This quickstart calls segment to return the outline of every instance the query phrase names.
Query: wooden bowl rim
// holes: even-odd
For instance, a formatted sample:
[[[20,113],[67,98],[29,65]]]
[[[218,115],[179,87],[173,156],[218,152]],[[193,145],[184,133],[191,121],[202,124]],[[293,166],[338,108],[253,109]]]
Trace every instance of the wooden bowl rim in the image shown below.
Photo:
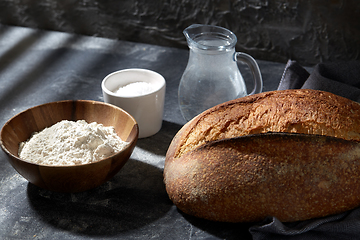
[[[37,166],[41,167],[50,168],[63,168],[63,169],[67,168],[82,167],[90,165],[95,165],[115,157],[121,154],[125,151],[129,149],[134,143],[136,144],[138,138],[139,132],[139,128],[137,123],[134,117],[127,112],[121,108],[111,104],[103,102],[92,100],[62,100],[56,101],[37,105],[24,110],[16,114],[7,121],[6,122],[1,129],[0,134],[0,145],[3,150],[10,156],[20,161]],[[82,102],[88,104],[96,104],[108,106],[112,108],[120,110],[128,116],[134,122],[133,129],[135,128],[136,134],[134,138],[130,141],[126,147],[119,152],[107,157],[94,162],[75,165],[54,165],[38,164],[21,158],[11,153],[5,146],[3,142],[3,133],[4,127],[10,123],[14,119],[20,115],[24,113],[33,109],[42,107],[47,105],[54,104],[68,103],[70,102]]]

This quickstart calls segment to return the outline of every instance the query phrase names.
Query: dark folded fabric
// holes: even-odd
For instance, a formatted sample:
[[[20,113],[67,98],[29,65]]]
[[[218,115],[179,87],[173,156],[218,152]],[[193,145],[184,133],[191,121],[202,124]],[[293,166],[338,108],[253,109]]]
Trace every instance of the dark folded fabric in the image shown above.
[[[259,224],[252,226],[249,230],[252,235],[254,240],[336,240],[340,239],[345,240],[360,239],[360,208],[358,208],[347,212],[336,215],[304,221],[291,223],[282,223],[275,217],[269,217]],[[289,60],[286,66],[277,90],[294,89],[313,89],[327,91],[350,99],[355,101],[360,102],[360,61],[332,63],[321,63],[315,66],[312,72],[310,73],[296,62]]]
[[[331,63],[321,63],[315,66],[314,70],[310,74],[301,66],[295,61],[289,60],[286,66],[278,88],[278,90],[291,89],[311,89],[327,91],[350,99],[355,101],[360,102],[360,61],[341,62]]]
[[[357,239],[360,232],[359,226],[360,220],[360,209],[355,210],[332,216],[293,223],[283,223],[274,217],[269,217],[263,222],[250,228],[250,232],[252,235],[254,240],[337,240],[339,239],[344,240]]]

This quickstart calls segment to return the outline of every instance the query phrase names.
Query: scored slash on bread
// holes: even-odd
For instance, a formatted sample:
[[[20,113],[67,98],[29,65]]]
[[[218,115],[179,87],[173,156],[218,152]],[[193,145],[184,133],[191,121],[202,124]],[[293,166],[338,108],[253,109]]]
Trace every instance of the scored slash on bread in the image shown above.
[[[360,120],[360,104],[347,99],[327,92],[312,90],[285,90],[261,93],[230,101],[207,110],[190,121],[177,133],[169,147],[166,157],[164,171],[164,180],[169,197],[180,210],[195,216],[216,221],[235,222],[259,221],[268,216],[274,216],[283,221],[297,221],[334,214],[360,206]]]

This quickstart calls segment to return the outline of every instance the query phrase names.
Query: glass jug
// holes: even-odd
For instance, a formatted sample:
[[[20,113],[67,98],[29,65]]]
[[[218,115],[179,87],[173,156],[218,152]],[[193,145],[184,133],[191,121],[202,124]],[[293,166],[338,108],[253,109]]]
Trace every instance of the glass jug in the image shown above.
[[[263,84],[261,74],[257,63],[250,55],[239,52],[235,52],[235,47],[237,39],[234,33],[222,27],[206,25],[194,24],[185,29],[184,33],[190,50],[189,55],[188,63],[180,81],[178,92],[179,102],[180,107],[183,117],[188,121],[200,113],[218,104],[231,100],[242,97],[247,95],[245,83],[237,65],[237,61],[245,62],[250,68],[255,82],[253,91],[249,94],[261,93]]]

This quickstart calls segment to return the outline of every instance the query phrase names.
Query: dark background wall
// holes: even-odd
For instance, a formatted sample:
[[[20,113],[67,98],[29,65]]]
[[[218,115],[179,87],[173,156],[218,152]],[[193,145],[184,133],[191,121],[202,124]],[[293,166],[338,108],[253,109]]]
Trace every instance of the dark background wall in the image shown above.
[[[126,40],[168,46],[186,48],[185,38],[182,34],[183,29],[194,23],[211,24],[225,27],[233,31],[238,37],[237,50],[249,53],[258,59],[285,62],[289,59],[296,60],[305,65],[313,65],[319,62],[360,59],[360,1],[354,0],[225,0],[79,0],[0,0],[0,24],[14,25],[76,33],[87,35]]]

